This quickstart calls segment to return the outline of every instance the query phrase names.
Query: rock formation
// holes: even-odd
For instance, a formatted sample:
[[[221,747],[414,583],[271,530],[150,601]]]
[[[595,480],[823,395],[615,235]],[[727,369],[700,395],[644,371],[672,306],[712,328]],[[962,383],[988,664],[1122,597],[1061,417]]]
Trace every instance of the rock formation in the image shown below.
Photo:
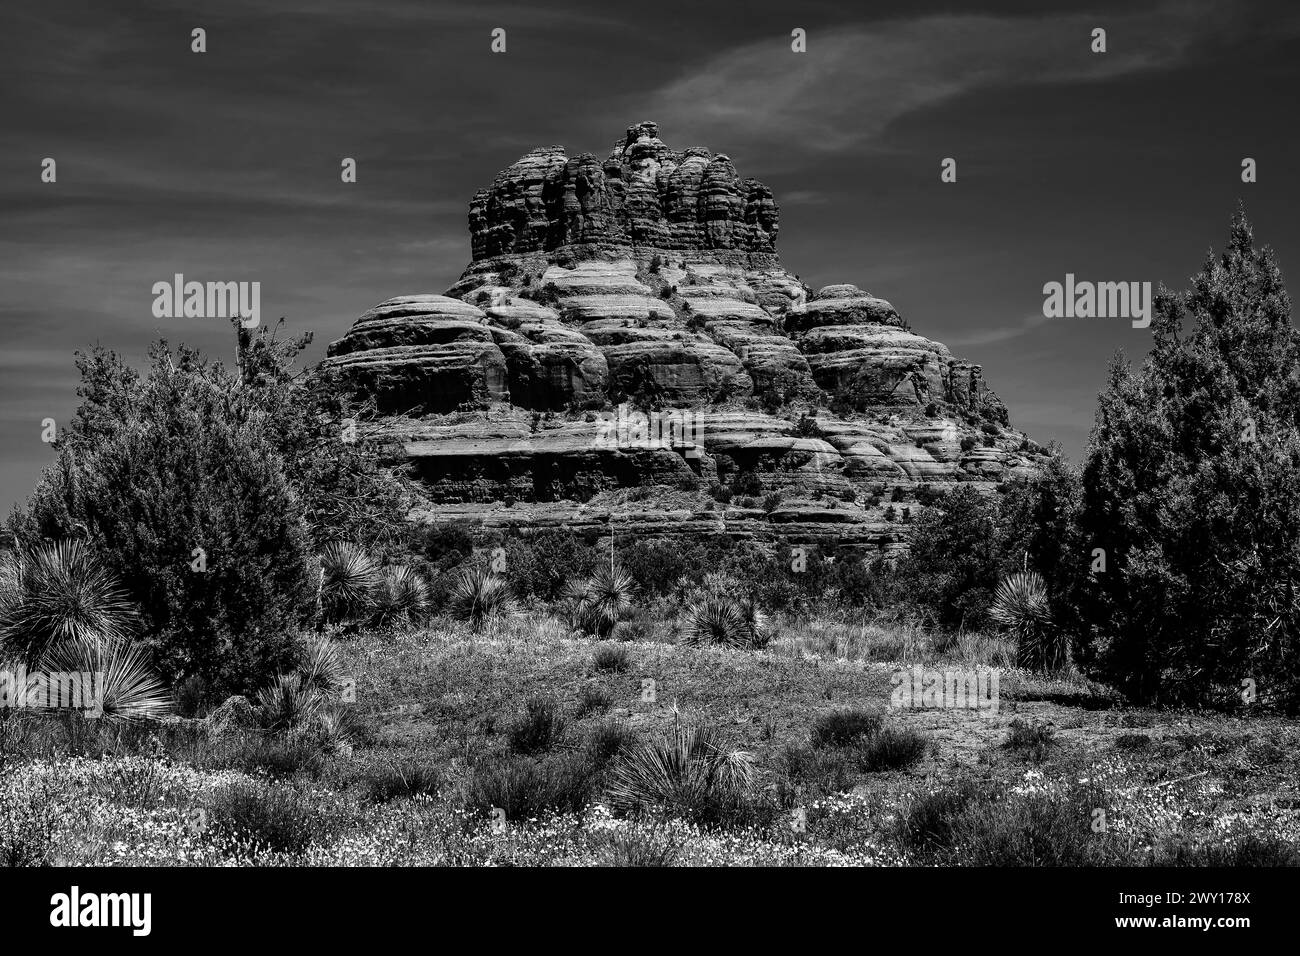
[[[965,481],[985,487],[1034,467],[1038,447],[1010,427],[1006,409],[985,384],[979,368],[911,330],[889,302],[848,283],[811,290],[784,269],[776,252],[780,212],[770,189],[755,179],[741,179],[730,157],[697,146],[678,152],[664,145],[653,122],[634,125],[603,161],[588,152],[570,158],[559,145],[533,149],[475,195],[469,209],[472,262],[445,295],[403,295],[375,306],[330,347],[326,363],[386,417],[371,432],[386,455],[409,464],[427,492],[424,520],[468,519],[488,524],[610,529],[619,534],[718,534],[886,549],[902,546],[926,486],[936,489]],[[665,419],[684,427],[653,437]],[[638,428],[648,423],[651,439],[638,438]]]

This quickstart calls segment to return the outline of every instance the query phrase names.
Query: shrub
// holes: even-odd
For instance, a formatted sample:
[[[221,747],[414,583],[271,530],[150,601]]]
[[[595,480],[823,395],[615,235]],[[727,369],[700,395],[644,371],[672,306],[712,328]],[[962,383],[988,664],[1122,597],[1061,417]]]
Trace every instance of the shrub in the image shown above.
[[[593,656],[593,664],[597,670],[618,673],[626,671],[630,665],[630,655],[626,646],[616,645],[603,645],[597,648]]]
[[[506,576],[513,593],[522,599],[535,598],[549,602],[559,598],[564,587],[569,581],[588,577],[599,567],[601,559],[598,549],[577,534],[547,528],[524,537],[509,538],[504,545],[506,556]]]
[[[257,694],[257,703],[260,719],[264,727],[271,730],[286,730],[304,727],[323,708],[324,702],[319,691],[304,680],[299,673],[279,675],[272,684]]]
[[[509,744],[512,751],[521,754],[534,754],[551,749],[558,741],[563,733],[565,721],[554,701],[540,697],[531,697],[525,702],[525,712],[511,724],[508,733]]]
[[[374,803],[387,803],[401,799],[408,799],[419,796],[436,796],[442,786],[442,777],[437,769],[421,764],[407,766],[394,762],[372,771],[362,778],[362,788],[368,800]]]
[[[579,812],[587,806],[593,794],[595,774],[591,765],[582,755],[567,754],[539,759],[510,755],[492,757],[476,763],[467,788],[466,805],[473,812],[486,816],[496,809],[504,810],[507,821],[521,821],[541,816],[548,812]]]
[[[146,649],[120,638],[103,640],[81,638],[58,645],[43,658],[42,665],[47,671],[102,675],[98,703],[103,718],[112,722],[161,718],[172,710],[174,700],[153,669]]]
[[[951,787],[944,787],[915,796],[897,818],[895,825],[895,838],[904,851],[924,859],[942,854],[953,846],[956,821],[971,802],[979,798],[978,788],[968,782]]]
[[[718,645],[742,649],[761,649],[769,643],[771,635],[768,619],[753,598],[727,593],[723,586],[706,581],[706,588],[691,597],[684,609],[682,626],[683,642],[689,646]]]
[[[846,708],[834,710],[817,717],[810,732],[811,745],[816,748],[853,746],[877,734],[883,725],[884,714],[877,710],[870,710]]]
[[[269,785],[261,782],[247,783],[239,782],[226,785],[215,793],[209,806],[208,826],[204,833],[206,838],[219,846],[226,855],[244,857],[264,852],[299,854],[326,836],[329,826],[326,816],[297,790],[284,784]]]
[[[621,753],[629,749],[635,742],[636,736],[625,723],[611,720],[603,722],[587,735],[585,748],[594,766],[603,767]]]
[[[80,525],[142,614],[144,634],[163,677],[171,681],[196,673],[227,691],[246,689],[292,664],[294,630],[313,610],[314,587],[309,582],[309,528],[303,498],[281,446],[281,429],[266,408],[281,409],[268,390],[253,386],[184,347],[174,354],[161,345],[151,350],[152,368],[143,383],[115,357],[99,352],[81,362],[83,404],[60,445],[58,457],[39,482],[28,509],[13,520],[20,540],[67,535]]]
[[[864,772],[876,772],[907,769],[919,762],[925,755],[927,747],[924,737],[914,730],[887,725],[878,732],[855,746],[857,767]]]
[[[0,780],[0,867],[43,867],[53,865],[58,817],[54,809],[54,800],[46,785],[20,784],[16,778]]]
[[[968,488],[958,488],[915,522],[909,553],[899,564],[899,577],[911,582],[910,590],[918,606],[942,628],[953,630],[964,628],[979,629],[985,625],[993,592],[999,580],[997,516],[994,504],[978,492]]]
[[[593,684],[587,684],[580,690],[574,713],[575,719],[580,719],[593,713],[604,713],[613,705],[613,695],[603,688]]]
[[[1028,723],[1015,718],[1010,724],[1007,737],[1003,744],[1003,748],[1019,754],[1035,762],[1041,762],[1049,751],[1055,744],[1053,729],[1049,725]]]

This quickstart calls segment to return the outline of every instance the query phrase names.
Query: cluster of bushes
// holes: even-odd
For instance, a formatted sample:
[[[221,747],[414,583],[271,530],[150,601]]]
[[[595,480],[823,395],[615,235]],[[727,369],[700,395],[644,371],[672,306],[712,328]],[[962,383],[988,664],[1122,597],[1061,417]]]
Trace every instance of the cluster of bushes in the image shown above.
[[[265,676],[294,666],[295,636],[315,612],[314,553],[337,534],[371,542],[400,532],[409,493],[400,479],[377,467],[356,432],[369,410],[348,405],[345,391],[325,371],[303,377],[292,365],[309,338],[278,342],[275,329],[238,330],[238,367],[228,368],[184,347],[153,346],[144,376],[115,354],[98,348],[78,359],[81,405],[56,441],[57,458],[44,474],[26,507],[15,511],[9,524],[24,553],[43,543],[76,537],[117,581],[139,617],[134,640],[150,651],[155,666],[169,684],[195,675],[229,692],[250,692]]]
[[[1300,345],[1282,278],[1270,249],[1256,249],[1249,222],[1239,213],[1223,255],[1209,258],[1184,295],[1161,289],[1153,303],[1153,348],[1139,370],[1116,360],[1101,398],[1086,460],[1077,474],[1054,457],[1039,477],[1009,484],[997,499],[958,490],[918,523],[909,557],[901,565],[935,624],[953,629],[1002,624],[1015,632],[1028,659],[1055,667],[1071,659],[1142,703],[1239,705],[1242,680],[1254,679],[1259,701],[1297,710],[1300,698],[1300,491]]]

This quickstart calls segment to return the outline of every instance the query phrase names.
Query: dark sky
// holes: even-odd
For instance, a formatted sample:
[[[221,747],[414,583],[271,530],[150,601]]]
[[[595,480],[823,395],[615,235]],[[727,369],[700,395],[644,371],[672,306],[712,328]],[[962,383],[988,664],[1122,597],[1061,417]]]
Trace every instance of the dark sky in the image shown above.
[[[849,281],[891,300],[917,331],[980,363],[1019,426],[1041,441],[1057,437],[1076,461],[1083,449],[1108,359],[1118,348],[1140,357],[1150,336],[1121,319],[1042,319],[1042,284],[1065,276],[1184,285],[1211,246],[1220,247],[1239,199],[1291,278],[1300,275],[1300,137],[1294,117],[1300,74],[1300,7],[1237,2],[1072,4],[798,3],[783,2],[519,3],[358,0],[84,3],[44,0],[6,9],[0,29],[0,322],[0,507],[24,498],[51,452],[39,439],[43,417],[65,423],[75,405],[73,351],[100,342],[138,362],[157,335],[229,354],[231,333],[222,319],[154,319],[151,286],[179,272],[196,279],[261,281],[263,317],[317,332],[315,356],[369,306],[397,294],[444,291],[470,260],[465,208],[474,191],[529,148],[552,143],[604,155],[630,123],[654,119],[670,147],[709,146],[773,188],[781,205],[780,250],[787,267],[813,286]],[[358,184],[340,183],[340,159],[358,159]],[[958,159],[958,183],[940,183],[942,158]],[[1090,31],[1107,29],[1109,53],[1090,53]],[[190,53],[190,30],[207,29],[208,53]],[[42,158],[57,159],[58,183],[40,183]],[[807,29],[808,53],[790,52],[790,30]],[[1256,158],[1260,181],[1242,184],[1240,161]],[[492,28],[507,29],[507,53],[489,52]]]

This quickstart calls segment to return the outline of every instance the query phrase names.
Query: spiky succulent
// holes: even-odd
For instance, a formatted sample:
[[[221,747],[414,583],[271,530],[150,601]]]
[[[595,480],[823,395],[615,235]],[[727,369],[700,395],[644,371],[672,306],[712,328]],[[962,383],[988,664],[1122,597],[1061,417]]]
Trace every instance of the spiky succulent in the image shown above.
[[[637,589],[635,581],[629,573],[620,568],[599,567],[590,578],[580,582],[567,582],[561,595],[566,617],[571,625],[583,631],[602,637],[608,636],[613,629],[632,609]]]
[[[419,620],[428,611],[430,600],[429,587],[423,577],[405,565],[395,565],[385,569],[383,573],[383,584],[378,596],[376,618],[378,623],[387,625],[409,623]]]
[[[305,684],[327,695],[341,687],[345,675],[343,664],[337,646],[328,638],[321,636],[314,636],[307,639],[301,664],[298,671]]]
[[[278,675],[272,685],[260,691],[257,696],[257,705],[262,723],[268,730],[286,730],[305,727],[322,712],[324,701],[319,691],[305,681],[302,675],[295,673]]]
[[[672,728],[624,753],[616,761],[611,773],[608,795],[613,806],[625,809],[667,807],[689,812],[707,805],[742,800],[752,792],[755,778],[754,759],[750,753],[729,749],[719,732],[712,726],[687,725],[675,709]]]
[[[712,644],[745,649],[756,649],[766,646],[771,636],[767,617],[751,597],[736,597],[715,593],[705,593],[694,598],[685,607],[682,623],[683,642],[694,647]]]
[[[321,583],[320,590],[322,610],[327,621],[339,621],[360,616],[368,612],[379,595],[384,581],[379,565],[358,545],[344,541],[328,542],[321,555]]]
[[[450,595],[449,606],[454,615],[467,622],[476,630],[481,630],[513,612],[516,605],[507,583],[502,577],[496,574],[486,564],[463,569],[457,576]]]
[[[992,620],[1006,629],[1016,642],[1018,655],[1022,666],[1054,670],[1068,664],[1068,645],[1063,634],[1054,627],[1046,587],[1042,578],[1033,571],[1020,571],[1007,576],[997,587],[989,613]]]
[[[136,613],[117,579],[104,562],[86,548],[81,540],[70,539],[41,545],[29,551],[8,556],[0,576],[0,651],[34,666],[50,649],[68,642],[107,642],[126,638]]]
[[[90,675],[98,696],[98,716],[115,721],[129,721],[161,718],[172,710],[172,696],[153,669],[147,650],[122,638],[103,640],[78,638],[55,645],[42,659],[40,666],[46,672]]]

